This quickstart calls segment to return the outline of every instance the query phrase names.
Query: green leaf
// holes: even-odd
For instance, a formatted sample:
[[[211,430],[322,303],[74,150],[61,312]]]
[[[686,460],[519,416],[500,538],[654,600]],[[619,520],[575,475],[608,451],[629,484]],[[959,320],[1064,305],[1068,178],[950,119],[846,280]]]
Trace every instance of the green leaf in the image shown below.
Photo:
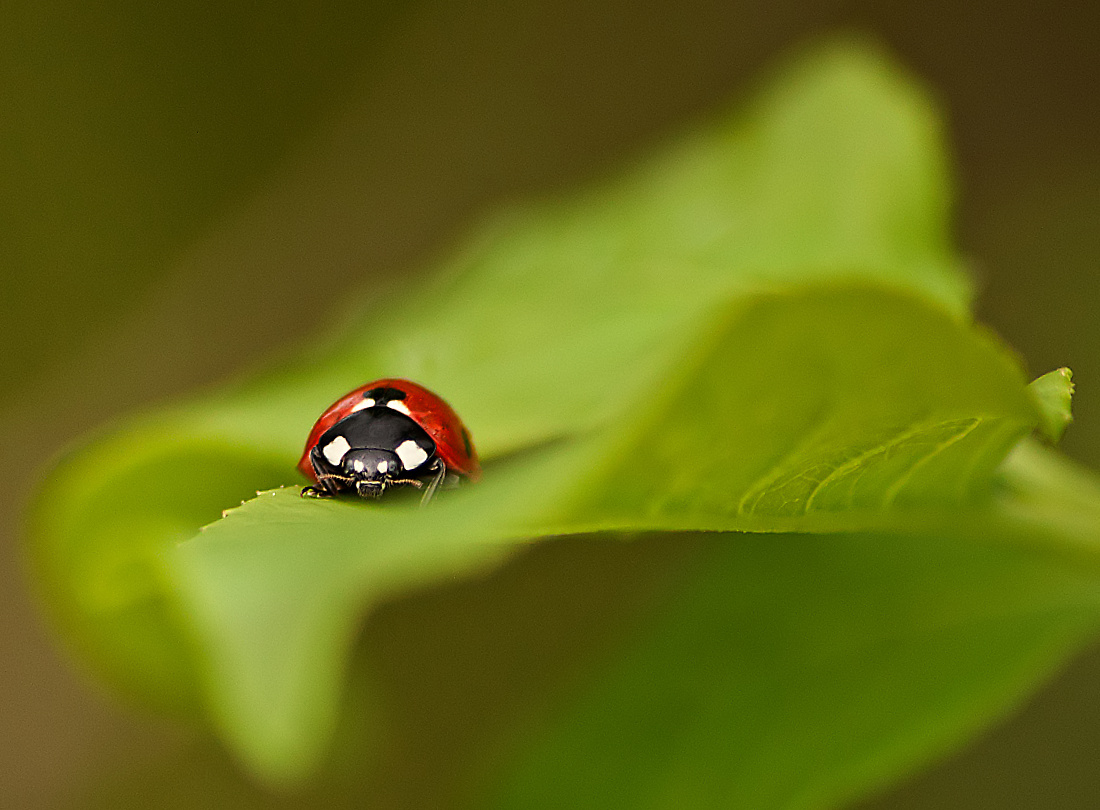
[[[1098,584],[1040,551],[988,547],[970,537],[950,534],[913,537],[878,533],[829,535],[722,535],[676,540],[699,547],[689,574],[645,616],[617,647],[570,684],[560,707],[524,724],[525,734],[487,767],[475,805],[498,808],[719,807],[751,810],[840,806],[954,746],[1018,700],[1096,631]]]
[[[704,354],[682,359],[689,372],[650,397],[627,442],[607,455],[603,488],[584,482],[594,526],[775,531],[836,530],[838,514],[848,518],[893,507],[962,505],[981,497],[1009,448],[1034,425],[1036,417],[1019,372],[1001,349],[974,330],[910,299],[871,288],[835,286],[827,290],[806,289],[739,301]]]
[[[1095,635],[1100,617],[1100,482],[1083,470],[1026,440],[1008,458],[1001,483],[984,502],[964,511],[912,510],[867,516],[882,527],[867,533],[677,535],[675,542],[697,546],[694,562],[609,655],[597,656],[584,676],[571,682],[560,707],[525,720],[523,737],[488,757],[477,792],[479,807],[606,807],[610,806],[780,808],[839,806],[960,744],[986,723],[1018,704],[1028,691]]]
[[[1071,409],[1073,390],[1072,373],[1069,368],[1061,368],[1043,375],[1032,382],[1028,390],[1038,410],[1040,418],[1040,428],[1044,436],[1052,443],[1057,443],[1073,418]]]
[[[890,527],[896,531],[989,493],[992,471],[1035,420],[1022,378],[995,344],[917,299],[873,288],[797,289],[738,303],[717,334],[682,359],[691,372],[626,412],[597,435],[517,460],[502,471],[490,464],[485,483],[429,510],[304,501],[288,492],[265,494],[177,550],[174,559],[184,614],[196,619],[194,630],[213,657],[208,688],[225,734],[258,771],[276,779],[314,764],[335,722],[340,674],[361,613],[397,591],[432,583],[500,557],[532,536],[602,530],[688,529],[817,531]]]
[[[948,241],[946,174],[938,127],[927,100],[872,49],[840,46],[820,50],[782,76],[743,111],[652,157],[613,184],[569,201],[500,217],[440,273],[443,280],[434,291],[420,293],[411,311],[362,313],[358,340],[345,341],[334,366],[347,369],[334,389],[349,388],[363,376],[364,357],[449,393],[489,456],[602,423],[672,367],[714,306],[736,296],[779,285],[823,280],[876,280],[922,293],[962,316],[969,302],[970,286]]]
[[[735,116],[651,157],[618,181],[572,200],[508,214],[491,223],[424,289],[389,307],[365,309],[293,362],[220,393],[135,420],[71,455],[49,478],[32,515],[33,561],[45,595],[72,642],[112,681],[149,702],[201,714],[256,777],[279,785],[313,774],[333,735],[350,650],[364,617],[399,596],[479,572],[486,577],[531,540],[550,535],[679,531],[659,543],[700,543],[683,532],[711,531],[698,565],[588,663],[585,678],[549,667],[563,691],[535,697],[486,750],[461,751],[472,792],[518,806],[630,794],[638,804],[776,806],[831,802],[883,781],[959,740],[1033,684],[1095,625],[1099,497],[1089,477],[1026,448],[999,466],[1017,441],[1048,416],[1005,351],[966,319],[969,287],[948,242],[946,176],[935,116],[923,95],[871,48],[845,42],[809,54]],[[483,483],[448,493],[423,512],[401,497],[378,504],[300,499],[287,484],[311,421],[336,395],[375,376],[411,376],[445,395],[469,424],[487,464]],[[219,512],[259,489],[270,489],[217,521]],[[855,729],[846,744],[833,746],[837,726]]]

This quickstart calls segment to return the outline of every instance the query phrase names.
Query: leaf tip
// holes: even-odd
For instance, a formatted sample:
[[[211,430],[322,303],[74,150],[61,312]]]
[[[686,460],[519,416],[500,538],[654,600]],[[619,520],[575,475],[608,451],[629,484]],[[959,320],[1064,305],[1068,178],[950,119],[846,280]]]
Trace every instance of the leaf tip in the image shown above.
[[[1029,395],[1039,415],[1039,429],[1042,436],[1052,443],[1057,443],[1072,420],[1072,397],[1074,390],[1071,369],[1063,367],[1040,376],[1028,386]]]

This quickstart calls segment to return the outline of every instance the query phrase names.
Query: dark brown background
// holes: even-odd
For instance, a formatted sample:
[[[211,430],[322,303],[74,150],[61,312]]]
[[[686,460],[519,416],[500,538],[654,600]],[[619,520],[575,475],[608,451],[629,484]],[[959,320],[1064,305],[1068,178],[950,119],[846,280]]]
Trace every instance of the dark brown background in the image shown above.
[[[63,658],[38,617],[20,572],[19,513],[38,467],[78,434],[124,412],[226,377],[312,330],[368,280],[412,272],[487,209],[504,200],[549,193],[602,173],[698,116],[733,101],[753,77],[790,47],[838,29],[868,32],[884,41],[936,91],[946,111],[959,174],[958,238],[982,282],[979,314],[1019,349],[1034,375],[1067,364],[1078,374],[1077,421],[1064,442],[1067,452],[1100,468],[1100,139],[1100,16],[1096,3],[730,2],[586,3],[441,2],[293,4],[219,12],[192,0],[150,5],[122,0],[75,5],[56,0],[4,6],[0,18],[0,468],[6,471],[0,496],[0,695],[0,806],[70,806],[105,774],[122,774],[185,747],[187,733],[117,705]],[[978,745],[865,808],[1091,808],[1100,805],[1100,656],[1093,651]]]

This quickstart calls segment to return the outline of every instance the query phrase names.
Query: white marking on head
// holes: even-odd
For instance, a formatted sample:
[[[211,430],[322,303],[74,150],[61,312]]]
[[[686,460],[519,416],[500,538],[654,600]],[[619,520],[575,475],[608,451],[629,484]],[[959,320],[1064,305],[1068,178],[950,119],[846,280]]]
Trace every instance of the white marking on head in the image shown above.
[[[338,466],[346,453],[350,450],[350,444],[344,436],[338,436],[323,449],[322,453],[331,465]]]
[[[371,398],[365,398],[354,406],[351,411],[351,414],[376,405],[375,400]]]
[[[424,463],[428,457],[428,453],[414,441],[410,439],[403,442],[396,447],[395,451],[400,459],[403,466],[406,471],[412,471]]]
[[[363,472],[365,466],[363,461],[360,459],[356,459],[353,463],[353,469],[357,472]]]
[[[386,406],[390,408],[406,415],[411,415],[408,407],[402,400],[391,400],[386,403]]]
[[[386,460],[382,460],[378,462],[376,470],[380,473],[386,473],[389,468],[389,462]]]

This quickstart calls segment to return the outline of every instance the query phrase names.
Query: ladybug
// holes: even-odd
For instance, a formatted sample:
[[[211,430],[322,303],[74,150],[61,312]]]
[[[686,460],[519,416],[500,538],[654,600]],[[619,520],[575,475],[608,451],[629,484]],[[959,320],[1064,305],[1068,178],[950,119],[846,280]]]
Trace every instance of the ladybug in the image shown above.
[[[423,490],[422,504],[429,501],[439,486],[449,477],[457,482],[461,476],[476,481],[481,474],[478,458],[468,431],[452,408],[436,394],[413,382],[402,379],[381,379],[359,387],[342,397],[325,410],[310,432],[298,469],[315,483],[302,490],[302,495],[329,496],[347,491],[366,498],[377,498],[390,488],[408,486]]]

